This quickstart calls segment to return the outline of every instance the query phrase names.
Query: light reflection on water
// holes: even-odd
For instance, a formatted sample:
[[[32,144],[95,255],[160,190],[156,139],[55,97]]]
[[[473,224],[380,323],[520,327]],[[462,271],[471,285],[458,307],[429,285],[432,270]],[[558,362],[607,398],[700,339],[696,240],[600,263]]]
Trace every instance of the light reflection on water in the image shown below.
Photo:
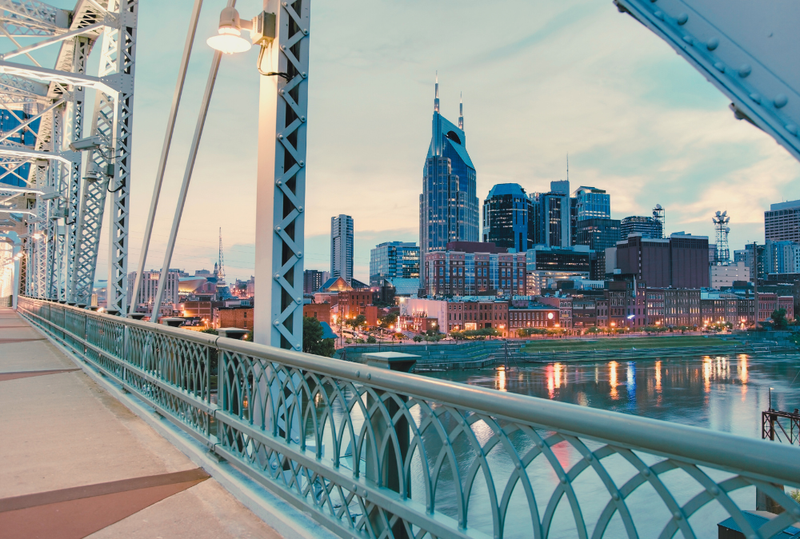
[[[768,407],[768,390],[773,387],[773,402],[776,408],[790,411],[800,406],[800,383],[792,383],[800,368],[800,356],[760,357],[739,356],[710,356],[680,359],[646,359],[627,362],[559,363],[502,367],[477,371],[454,371],[432,374],[433,377],[511,392],[722,431],[753,438],[760,438],[760,413]],[[641,537],[657,535],[671,514],[665,512],[664,504],[644,486],[627,500]],[[606,502],[609,493],[602,484],[590,477],[575,485],[589,530]],[[679,502],[683,504],[698,492],[698,484],[680,472],[674,471],[659,476]],[[711,504],[691,521],[699,536],[716,536],[716,524],[728,516],[719,505]],[[514,524],[506,527],[506,537],[530,537],[526,503],[520,500],[512,504],[509,513]],[[550,465],[527,467],[527,474],[538,488],[551,491],[559,482]],[[573,519],[566,504],[560,504],[550,537],[574,537]],[[603,460],[602,465],[620,487],[633,472],[629,465],[616,455]],[[566,443],[552,447],[554,457],[567,469],[581,458]],[[755,509],[755,490],[748,488],[732,493],[731,497],[743,509]],[[471,514],[471,525],[486,531],[492,530],[489,514]],[[623,536],[626,532],[619,521],[606,530],[606,537]],[[503,469],[505,460],[489,456],[493,468]],[[661,459],[640,454],[650,465]],[[439,508],[451,506],[452,500],[442,499]],[[728,475],[711,471],[718,480]],[[540,516],[545,507],[539,506]]]
[[[783,410],[791,410],[800,407],[800,377],[792,383],[800,368],[800,355],[775,357],[769,356],[752,357],[743,354],[736,356],[709,356],[675,359],[645,359],[621,363],[615,361],[583,363],[553,363],[530,365],[511,365],[507,368],[431,373],[432,377],[544,398],[734,433],[743,436],[760,438],[760,412],[768,408],[768,388],[773,387],[773,406]]]

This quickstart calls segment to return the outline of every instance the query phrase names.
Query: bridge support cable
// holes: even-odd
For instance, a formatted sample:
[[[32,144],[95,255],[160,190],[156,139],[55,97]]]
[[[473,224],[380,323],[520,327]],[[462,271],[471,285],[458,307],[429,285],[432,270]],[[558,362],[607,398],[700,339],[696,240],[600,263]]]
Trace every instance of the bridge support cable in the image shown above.
[[[141,252],[134,283],[130,296],[135,308],[141,281],[144,270],[162,186],[164,173],[169,155],[175,123],[181,100],[184,84],[203,0],[195,0],[177,79],[160,158],[152,197],[143,239]],[[158,318],[150,318],[154,323]]]

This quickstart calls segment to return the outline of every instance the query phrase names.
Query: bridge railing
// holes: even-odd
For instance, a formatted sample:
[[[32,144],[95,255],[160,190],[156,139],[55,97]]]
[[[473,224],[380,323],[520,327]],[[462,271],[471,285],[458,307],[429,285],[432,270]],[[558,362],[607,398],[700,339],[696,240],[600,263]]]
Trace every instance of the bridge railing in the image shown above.
[[[771,537],[800,519],[800,507],[783,487],[800,488],[800,449],[687,426],[463,385],[106,315],[39,300],[19,298],[19,312],[78,357],[87,367],[103,374],[209,447],[214,452],[342,537],[634,537],[716,537],[716,524],[731,516],[746,537]],[[755,505],[757,487],[786,511],[758,525],[744,513]]]

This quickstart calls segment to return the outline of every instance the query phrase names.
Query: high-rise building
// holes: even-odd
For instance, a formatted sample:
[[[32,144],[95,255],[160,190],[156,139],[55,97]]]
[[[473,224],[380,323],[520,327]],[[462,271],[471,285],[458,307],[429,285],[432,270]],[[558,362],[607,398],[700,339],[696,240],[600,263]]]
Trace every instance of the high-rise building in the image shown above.
[[[734,251],[734,263],[743,262],[750,270],[751,281],[757,278],[762,281],[767,278],[767,274],[766,249],[764,245],[751,244],[745,244],[745,249]],[[754,259],[755,252],[755,261]]]
[[[577,222],[588,219],[610,219],[611,215],[611,210],[610,195],[604,190],[593,187],[581,186],[575,191],[574,196],[576,200],[577,210]]]
[[[800,243],[800,200],[795,201],[772,204],[769,211],[765,211],[765,239],[776,241],[791,241]]]
[[[569,194],[569,181],[552,181],[550,192],[538,194],[539,210],[541,224],[540,229],[540,237],[536,243],[552,247],[571,247],[573,239],[572,235],[573,207]]]
[[[351,216],[341,214],[331,218],[331,271],[330,273],[332,278],[342,277],[346,282],[351,283],[353,276],[354,242],[354,222]]]
[[[680,233],[670,235],[669,239],[645,238],[635,233],[616,245],[616,267],[622,275],[634,277],[644,281],[648,287],[699,288],[709,287],[708,238]]]
[[[412,242],[393,241],[381,243],[370,251],[370,285],[380,285],[384,279],[412,279],[419,278],[420,268],[420,251],[418,246]]]
[[[620,224],[621,236],[624,241],[630,234],[640,234],[645,239],[659,239],[664,237],[662,222],[654,217],[642,216],[630,216],[623,219]]]
[[[800,273],[800,244],[790,241],[777,241],[767,240],[765,247],[765,258],[766,266],[765,270],[767,274],[783,274]]]
[[[608,218],[591,218],[578,221],[576,234],[575,245],[581,245],[588,246],[595,253],[592,258],[592,267],[590,275],[591,279],[598,280],[604,279],[606,271],[605,250],[614,246],[622,239],[620,229],[620,221]]]
[[[330,277],[330,273],[326,271],[310,270],[304,270],[304,294],[312,294],[319,290],[322,286]]]
[[[517,252],[524,252],[535,243],[535,219],[536,215],[533,202],[520,185],[515,183],[497,184],[490,191],[483,204],[483,242],[494,242],[499,247],[513,249]]]
[[[160,271],[151,271],[143,271],[140,287],[134,303],[132,296],[133,287],[136,277],[136,272],[130,272],[128,275],[128,304],[133,312],[148,312],[153,304],[158,287],[160,276]],[[180,270],[174,269],[170,269],[167,276],[162,302],[162,306],[170,309],[178,304],[179,298],[179,283],[181,275]]]
[[[460,107],[458,127],[442,116],[439,109],[438,79],[437,77],[432,124],[432,136],[423,171],[423,191],[420,197],[420,244],[421,258],[423,263],[427,253],[445,250],[448,242],[455,241],[479,241],[479,204],[476,192],[476,170],[466,149],[466,137],[463,127],[463,103]]]

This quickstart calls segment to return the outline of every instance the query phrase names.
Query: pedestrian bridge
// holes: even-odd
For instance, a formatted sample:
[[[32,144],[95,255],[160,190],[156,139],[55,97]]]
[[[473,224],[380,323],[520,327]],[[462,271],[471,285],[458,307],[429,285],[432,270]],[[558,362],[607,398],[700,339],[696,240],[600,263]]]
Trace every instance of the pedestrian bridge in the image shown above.
[[[2,438],[4,466],[0,483],[0,522],[7,518],[19,527],[44,525],[37,515],[59,504],[74,504],[70,526],[102,515],[106,520],[91,521],[97,536],[177,535],[190,530],[218,530],[213,536],[318,536],[329,533],[344,537],[716,537],[718,523],[731,517],[746,537],[773,537],[800,519],[800,506],[786,492],[800,487],[800,450],[794,447],[616,413],[489,390],[106,315],[53,302],[20,298],[17,312],[2,310],[0,345],[0,396],[10,436]],[[757,489],[774,500],[782,513],[753,520]],[[115,514],[97,507],[119,507]]]

